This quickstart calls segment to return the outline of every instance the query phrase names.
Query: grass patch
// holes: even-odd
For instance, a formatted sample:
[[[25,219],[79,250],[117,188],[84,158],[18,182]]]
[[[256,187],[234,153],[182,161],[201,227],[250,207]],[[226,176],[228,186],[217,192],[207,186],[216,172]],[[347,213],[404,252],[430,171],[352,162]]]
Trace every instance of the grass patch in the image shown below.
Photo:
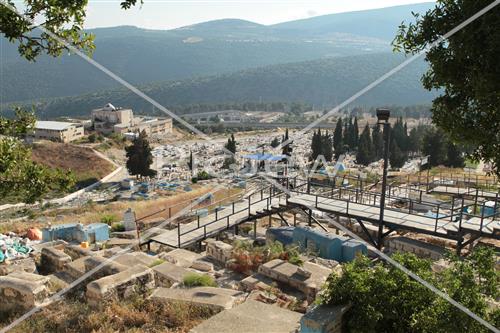
[[[189,288],[194,287],[202,286],[209,287],[216,287],[217,285],[214,279],[210,276],[205,274],[189,273],[184,277],[183,281],[183,285]]]
[[[125,230],[124,224],[122,223],[113,223],[111,227],[111,231],[114,232],[124,232]]]
[[[160,258],[159,258],[155,260],[147,267],[151,268],[159,265],[165,262],[165,260]]]

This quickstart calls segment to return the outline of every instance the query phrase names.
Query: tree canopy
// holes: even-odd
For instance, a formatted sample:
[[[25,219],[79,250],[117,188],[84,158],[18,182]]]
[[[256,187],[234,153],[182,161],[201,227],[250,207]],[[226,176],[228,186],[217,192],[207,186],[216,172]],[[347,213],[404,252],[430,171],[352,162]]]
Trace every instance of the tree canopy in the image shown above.
[[[439,90],[442,94],[433,100],[432,115],[434,123],[448,134],[452,140],[472,147],[471,157],[492,162],[495,174],[500,175],[500,83],[500,65],[498,61],[498,50],[500,46],[500,8],[497,6],[475,20],[445,40],[440,42],[428,51],[425,58],[429,65],[429,69],[422,79],[423,86],[429,90]],[[415,14],[416,22],[407,24],[403,23],[393,43],[396,49],[409,54],[414,54],[423,50],[442,36],[493,2],[492,0],[437,0],[435,8],[422,15]]]
[[[6,5],[0,4],[0,31],[11,42],[17,41],[19,43],[18,50],[20,55],[33,62],[39,54],[44,53],[53,56],[59,56],[69,48],[58,41],[54,36],[64,39],[72,45],[89,53],[94,49],[94,36],[84,32],[83,27],[85,20],[88,0],[62,1],[32,0],[24,0],[21,4],[8,0]],[[136,4],[138,0],[124,0],[120,3],[122,8],[127,9]]]
[[[51,190],[65,192],[73,187],[75,183],[75,177],[71,171],[65,171],[57,169],[50,169],[31,160],[31,149],[21,140],[33,130],[35,122],[35,118],[33,114],[21,109],[16,109],[16,118],[10,119],[0,117],[0,197],[12,201],[16,201],[20,200],[29,203],[33,203],[40,199],[44,198]]]
[[[143,177],[152,177],[156,175],[156,171],[152,170],[150,167],[153,162],[152,150],[147,139],[147,135],[145,131],[142,131],[133,141],[132,145],[125,147],[126,155],[127,159],[126,164],[128,170],[131,175],[135,175]]]
[[[341,276],[333,273],[329,276],[320,297],[320,303],[335,305],[351,304],[350,310],[344,315],[345,332],[458,332],[488,332],[487,328],[395,267],[382,262],[372,263],[367,257],[359,257],[355,261],[343,265]],[[498,308],[493,311],[488,308],[486,301],[488,297],[494,298],[498,296],[500,288],[498,273],[495,269],[495,251],[485,247],[478,247],[467,259],[451,258],[452,264],[441,273],[434,273],[429,260],[420,259],[409,253],[396,253],[393,258],[408,269],[441,290],[445,291],[451,298],[462,304],[476,314],[498,327],[500,323],[500,312]]]

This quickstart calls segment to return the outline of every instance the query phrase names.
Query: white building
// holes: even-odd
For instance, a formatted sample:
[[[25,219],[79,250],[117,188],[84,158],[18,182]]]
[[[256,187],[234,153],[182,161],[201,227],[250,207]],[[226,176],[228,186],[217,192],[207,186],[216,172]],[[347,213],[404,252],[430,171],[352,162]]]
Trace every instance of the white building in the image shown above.
[[[82,124],[78,124],[66,122],[50,121],[36,121],[35,126],[33,133],[29,135],[30,138],[35,139],[42,139],[65,143],[66,143],[83,138],[84,134],[84,128]]]

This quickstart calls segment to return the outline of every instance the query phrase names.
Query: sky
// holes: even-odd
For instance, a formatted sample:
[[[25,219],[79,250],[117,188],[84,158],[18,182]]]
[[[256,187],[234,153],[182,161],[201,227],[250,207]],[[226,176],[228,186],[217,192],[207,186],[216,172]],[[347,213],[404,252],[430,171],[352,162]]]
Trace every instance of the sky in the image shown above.
[[[86,23],[84,28],[106,27],[124,25],[130,25],[150,29],[171,29],[212,20],[228,18],[234,18],[247,20],[266,25],[316,16],[344,12],[387,7],[415,3],[430,2],[415,0],[271,0],[144,0],[143,6],[139,5],[127,11],[120,9],[120,0],[89,0]]]

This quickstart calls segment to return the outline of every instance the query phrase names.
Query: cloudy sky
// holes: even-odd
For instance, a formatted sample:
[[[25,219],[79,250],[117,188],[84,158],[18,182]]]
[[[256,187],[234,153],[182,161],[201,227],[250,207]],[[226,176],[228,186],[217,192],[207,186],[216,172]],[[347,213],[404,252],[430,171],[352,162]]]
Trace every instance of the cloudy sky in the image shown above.
[[[170,29],[211,20],[227,18],[234,18],[243,19],[263,24],[270,24],[327,14],[385,7],[429,1],[409,0],[144,0],[144,4],[127,11],[120,10],[120,0],[89,0],[86,24],[86,28],[105,27],[123,25],[132,25],[152,29]]]

